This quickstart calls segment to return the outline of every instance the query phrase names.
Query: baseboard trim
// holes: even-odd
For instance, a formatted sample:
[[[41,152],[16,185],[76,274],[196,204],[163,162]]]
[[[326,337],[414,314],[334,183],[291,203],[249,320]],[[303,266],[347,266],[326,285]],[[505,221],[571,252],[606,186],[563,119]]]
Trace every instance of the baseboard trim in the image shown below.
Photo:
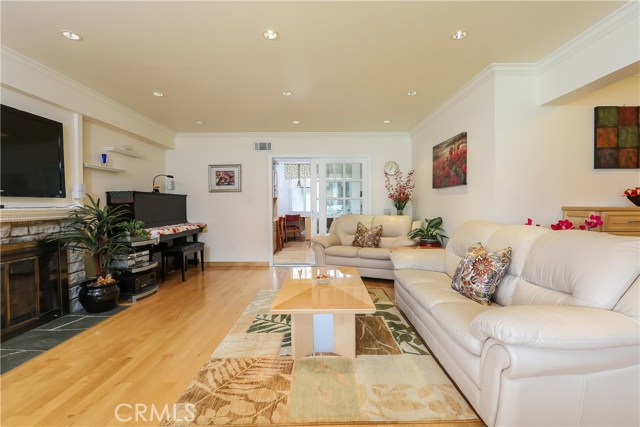
[[[270,263],[266,262],[214,262],[208,261],[205,263],[207,266],[218,267],[268,267]]]

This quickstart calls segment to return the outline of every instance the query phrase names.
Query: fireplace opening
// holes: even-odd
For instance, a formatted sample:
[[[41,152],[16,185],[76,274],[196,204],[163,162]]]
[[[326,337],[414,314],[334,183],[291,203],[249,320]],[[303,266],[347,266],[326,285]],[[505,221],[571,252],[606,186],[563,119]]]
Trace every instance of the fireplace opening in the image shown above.
[[[68,280],[66,250],[60,250],[58,243],[39,241],[4,245],[0,247],[0,258],[1,340],[7,339],[48,322],[69,312],[68,291]]]

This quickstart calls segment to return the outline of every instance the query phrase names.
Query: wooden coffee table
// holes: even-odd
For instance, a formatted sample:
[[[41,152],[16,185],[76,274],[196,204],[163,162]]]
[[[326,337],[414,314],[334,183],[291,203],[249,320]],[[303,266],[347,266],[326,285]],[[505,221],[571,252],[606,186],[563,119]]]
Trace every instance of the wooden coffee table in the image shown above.
[[[270,314],[291,314],[292,356],[295,360],[315,352],[333,352],[346,357],[355,358],[355,314],[375,313],[375,306],[356,268],[350,267],[294,267],[277,296],[271,307]],[[329,275],[331,279],[328,284],[316,284],[314,278],[319,274]]]

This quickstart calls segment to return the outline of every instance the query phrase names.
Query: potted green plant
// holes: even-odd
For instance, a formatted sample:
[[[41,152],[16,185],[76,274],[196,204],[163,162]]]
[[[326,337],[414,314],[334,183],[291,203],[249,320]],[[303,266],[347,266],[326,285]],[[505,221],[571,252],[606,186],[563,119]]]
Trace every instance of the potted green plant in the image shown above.
[[[119,290],[115,278],[108,274],[110,264],[114,257],[130,252],[130,248],[121,242],[125,239],[125,230],[121,225],[127,212],[120,207],[112,208],[108,205],[101,208],[99,199],[95,200],[90,196],[88,196],[90,203],[75,209],[70,213],[68,222],[53,239],[62,242],[65,248],[75,251],[81,251],[89,255],[95,267],[96,276],[83,281],[78,296],[80,302],[87,312],[102,312],[110,309],[117,305]]]
[[[436,217],[431,219],[425,218],[425,226],[421,228],[417,228],[412,230],[408,233],[408,237],[412,239],[420,238],[420,247],[442,247],[444,243],[444,239],[448,237],[443,234],[444,230],[442,227],[443,221],[441,217]]]
[[[150,237],[150,233],[146,230],[144,221],[134,219],[129,221],[122,222],[118,225],[123,231],[125,240],[131,241],[148,239]]]

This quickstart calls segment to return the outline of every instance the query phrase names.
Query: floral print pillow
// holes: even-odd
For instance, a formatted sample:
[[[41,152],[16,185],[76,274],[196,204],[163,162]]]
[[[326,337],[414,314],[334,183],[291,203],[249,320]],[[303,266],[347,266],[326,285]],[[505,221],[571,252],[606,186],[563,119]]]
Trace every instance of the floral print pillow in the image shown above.
[[[498,285],[504,276],[511,261],[512,249],[508,247],[500,251],[488,253],[483,247],[481,243],[476,243],[469,248],[465,256],[458,265],[452,280],[452,288],[466,297],[483,305],[490,305],[490,300]]]
[[[352,243],[352,246],[363,247],[372,247],[374,248],[379,246],[381,236],[383,231],[382,225],[375,226],[370,229],[363,225],[362,223],[358,222],[357,227],[356,234]]]

